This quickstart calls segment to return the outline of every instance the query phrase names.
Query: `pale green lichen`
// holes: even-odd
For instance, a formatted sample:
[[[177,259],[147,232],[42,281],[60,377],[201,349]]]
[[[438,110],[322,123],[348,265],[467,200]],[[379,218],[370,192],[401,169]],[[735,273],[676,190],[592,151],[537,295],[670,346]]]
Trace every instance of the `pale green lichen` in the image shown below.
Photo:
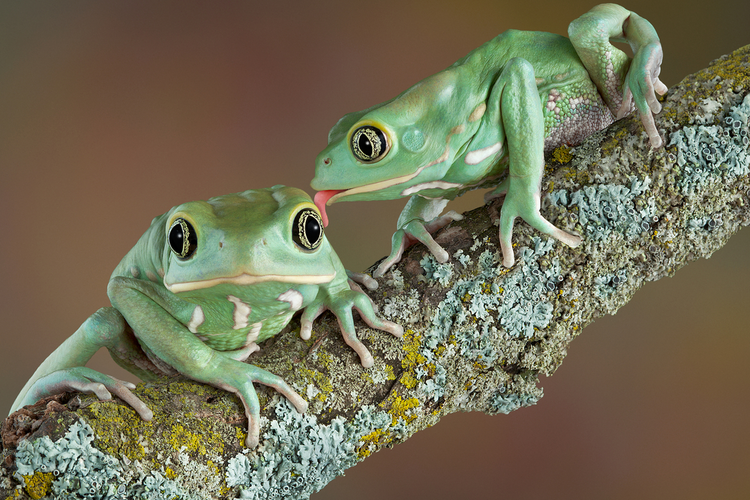
[[[319,490],[334,478],[382,445],[379,441],[385,436],[402,436],[405,432],[405,424],[402,417],[395,419],[386,412],[367,406],[361,409],[349,424],[341,417],[334,418],[329,424],[320,424],[315,417],[308,414],[300,414],[284,399],[275,406],[275,420],[262,419],[265,430],[260,444],[256,450],[245,450],[229,460],[226,472],[227,486],[239,488],[241,499],[267,499],[306,498]]]
[[[716,214],[710,217],[699,217],[688,219],[688,229],[694,232],[702,231],[709,232],[719,228],[723,225],[723,219],[722,214]]]
[[[392,269],[390,273],[391,277],[387,282],[388,285],[392,286],[398,290],[402,290],[406,287],[403,279],[403,275],[400,270],[396,269]]]
[[[631,240],[647,230],[654,221],[657,210],[655,198],[645,196],[652,180],[647,176],[642,179],[632,176],[630,180],[630,186],[614,184],[590,185],[571,193],[564,190],[553,191],[548,197],[554,206],[563,206],[572,212],[571,218],[578,221],[587,238],[596,241],[604,241],[612,231],[622,234]],[[577,215],[574,211],[577,206]]]
[[[539,401],[539,395],[535,394],[518,394],[514,393],[510,394],[505,394],[505,388],[501,387],[498,392],[494,394],[489,403],[489,409],[488,413],[500,413],[507,414],[523,407],[534,405]]]
[[[412,290],[384,299],[383,315],[390,320],[402,324],[410,325],[416,323],[421,320],[420,308],[420,299],[418,291],[412,288]]]
[[[450,263],[441,264],[430,254],[426,254],[419,263],[425,272],[425,278],[429,280],[431,279],[437,281],[444,287],[448,286],[453,276],[453,267]]]
[[[461,248],[454,253],[453,258],[457,260],[460,265],[465,268],[468,268],[472,261],[470,256],[464,253],[464,252]]]
[[[99,450],[92,444],[95,437],[93,429],[82,419],[71,425],[63,437],[55,441],[46,436],[33,440],[24,440],[19,443],[16,453],[16,478],[30,495],[42,496],[51,499],[88,498],[98,500],[132,499],[141,500],[176,500],[180,499],[191,500],[200,498],[184,490],[176,483],[154,470],[147,474],[142,472],[136,478],[131,468],[127,473],[120,460]],[[54,479],[40,490],[40,483],[36,479],[41,474],[51,474]]]
[[[509,274],[504,281],[504,289],[502,297],[502,304],[498,310],[500,317],[500,322],[507,334],[513,337],[532,338],[537,330],[541,330],[547,327],[552,318],[552,304],[547,296],[555,290],[560,279],[560,266],[557,259],[552,259],[551,264],[543,268],[539,261],[552,251],[554,243],[553,239],[533,237],[534,248],[522,248],[520,252],[523,265],[514,273]]]
[[[545,329],[551,320],[553,307],[549,297],[554,294],[561,279],[558,259],[546,259],[544,264],[539,263],[552,251],[554,240],[533,237],[533,248],[519,248],[519,265],[509,272],[499,265],[499,254],[489,247],[478,256],[470,277],[457,278],[439,304],[424,335],[418,352],[420,361],[414,365],[413,373],[419,384],[418,390],[428,400],[438,402],[450,389],[447,375],[449,363],[461,362],[480,369],[490,366],[503,356],[518,357],[516,353],[498,351],[497,339],[503,337],[528,339]],[[436,279],[434,263],[425,257],[421,263],[432,267],[428,279]]]
[[[623,268],[613,273],[594,277],[595,291],[598,297],[606,299],[622,285],[626,283],[628,278],[628,273],[627,269]]]
[[[694,195],[712,182],[728,183],[741,176],[747,175],[750,170],[750,134],[748,130],[750,122],[750,95],[745,97],[741,104],[731,108],[721,123],[710,125],[698,125],[681,129],[671,134],[669,146],[676,146],[676,163],[683,170],[678,182],[682,194],[688,196]]]

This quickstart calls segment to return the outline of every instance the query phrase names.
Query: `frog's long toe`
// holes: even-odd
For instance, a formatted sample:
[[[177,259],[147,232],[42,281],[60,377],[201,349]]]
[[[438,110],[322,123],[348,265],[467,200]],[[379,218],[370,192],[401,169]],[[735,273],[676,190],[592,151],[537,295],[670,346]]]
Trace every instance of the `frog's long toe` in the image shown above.
[[[38,380],[31,389],[22,403],[22,405],[30,404],[44,397],[69,391],[77,391],[96,395],[98,399],[104,401],[112,399],[112,395],[117,396],[135,410],[143,420],[150,421],[153,417],[153,413],[146,404],[131,392],[136,386],[129,382],[120,380],[86,367],[75,367],[56,371]]]
[[[337,316],[340,329],[345,342],[358,354],[362,367],[369,368],[374,365],[374,358],[367,348],[358,338],[354,328],[351,310],[347,310],[346,313]]]

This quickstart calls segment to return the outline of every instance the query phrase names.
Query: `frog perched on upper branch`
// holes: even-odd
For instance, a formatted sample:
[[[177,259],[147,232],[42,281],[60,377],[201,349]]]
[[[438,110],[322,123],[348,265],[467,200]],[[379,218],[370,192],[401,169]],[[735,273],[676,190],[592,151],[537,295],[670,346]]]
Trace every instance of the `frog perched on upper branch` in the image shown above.
[[[371,301],[362,291],[350,289],[343,265],[325,237],[319,213],[307,194],[296,188],[277,186],[183,204],[154,219],[150,227],[114,270],[107,291],[112,307],[101,308],[41,364],[13,403],[11,411],[51,394],[72,390],[95,393],[101,399],[110,399],[113,393],[130,405],[145,420],[150,420],[154,413],[130,391],[134,386],[84,366],[97,350],[104,346],[119,365],[146,381],[162,375],[178,373],[239,395],[248,419],[247,447],[259,444],[259,402],[253,383],[268,385],[287,397],[301,413],[308,405],[282,378],[244,361],[259,348],[257,344],[278,333],[297,311],[302,310],[300,336],[309,339],[313,321],[328,308],[337,316],[345,341],[357,352],[364,367],[374,364],[370,352],[356,336],[351,309],[356,309],[368,325],[401,337],[402,327],[376,316]]]
[[[390,253],[373,274],[379,278],[400,259],[404,249],[417,241],[424,243],[440,263],[448,260],[448,253],[432,239],[431,233],[462,216],[452,211],[439,216],[448,201],[472,189],[490,184],[497,186],[484,197],[490,199],[505,193],[499,224],[499,238],[505,267],[515,264],[511,242],[514,219],[520,217],[536,229],[574,247],[580,243],[580,237],[557,228],[540,214],[540,190],[545,153],[562,144],[573,145],[636,109],[654,149],[663,144],[652,116],[662,110],[655,93],[664,94],[668,88],[658,79],[663,52],[656,31],[647,20],[615,4],[601,4],[571,23],[568,32],[570,38],[543,32],[507,31],[480,47],[445,70],[422,81],[395,98],[365,110],[345,115],[329,132],[328,146],[318,155],[312,187],[319,191],[314,199],[327,225],[325,205],[340,201],[381,200],[411,197],[399,218]],[[635,56],[631,59],[610,42],[629,42]]]

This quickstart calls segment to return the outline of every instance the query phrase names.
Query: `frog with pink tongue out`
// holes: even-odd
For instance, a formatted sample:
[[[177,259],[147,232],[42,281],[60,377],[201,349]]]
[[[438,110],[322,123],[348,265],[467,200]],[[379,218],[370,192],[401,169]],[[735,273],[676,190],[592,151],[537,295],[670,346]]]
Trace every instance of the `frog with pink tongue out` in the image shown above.
[[[647,20],[615,4],[601,4],[571,23],[568,30],[569,38],[542,32],[507,31],[475,50],[445,70],[421,81],[394,99],[365,110],[345,115],[329,132],[328,145],[316,158],[316,174],[310,185],[319,192],[313,197],[325,225],[329,224],[325,206],[340,201],[409,199],[397,222],[390,254],[372,274],[378,278],[399,261],[405,248],[416,242],[424,243],[439,262],[446,262],[449,256],[430,234],[462,216],[453,211],[440,215],[449,200],[478,187],[495,187],[484,198],[491,199],[505,194],[499,222],[499,238],[505,267],[515,264],[511,241],[514,221],[517,216],[541,232],[575,248],[582,239],[554,226],[540,214],[540,190],[545,153],[559,146],[579,144],[585,137],[637,109],[652,148],[660,148],[662,141],[652,116],[662,110],[655,94],[664,94],[668,88],[658,79],[663,52],[655,30]],[[634,54],[633,60],[609,42],[629,42]]]

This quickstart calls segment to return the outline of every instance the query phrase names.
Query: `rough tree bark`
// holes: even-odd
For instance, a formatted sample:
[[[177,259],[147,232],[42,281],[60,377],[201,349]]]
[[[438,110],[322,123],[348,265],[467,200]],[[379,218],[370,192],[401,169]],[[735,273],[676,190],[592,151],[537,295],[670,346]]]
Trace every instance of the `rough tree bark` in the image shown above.
[[[509,412],[535,403],[542,394],[537,375],[552,375],[563,360],[568,345],[591,321],[624,305],[643,283],[670,275],[690,261],[709,256],[750,220],[750,45],[716,61],[671,89],[656,120],[667,146],[653,152],[637,118],[622,119],[574,149],[559,148],[548,157],[543,213],[556,225],[584,236],[582,246],[571,250],[517,222],[514,237],[517,264],[510,271],[500,267],[496,222],[501,201],[477,208],[436,236],[453,258],[440,265],[417,245],[371,295],[383,315],[406,327],[402,341],[359,324],[358,331],[375,356],[375,367],[365,370],[341,338],[334,317],[322,316],[308,342],[300,339],[295,321],[254,355],[251,362],[283,377],[311,402],[307,414],[299,415],[275,392],[258,386],[263,408],[261,443],[255,451],[243,448],[245,420],[240,401],[227,393],[180,378],[139,385],[136,393],[155,411],[154,421],[145,422],[120,401],[100,402],[90,395],[66,394],[48,398],[9,416],[3,424],[0,493],[5,498],[251,498],[307,497],[352,465],[385,446],[392,446],[454,411]]]

